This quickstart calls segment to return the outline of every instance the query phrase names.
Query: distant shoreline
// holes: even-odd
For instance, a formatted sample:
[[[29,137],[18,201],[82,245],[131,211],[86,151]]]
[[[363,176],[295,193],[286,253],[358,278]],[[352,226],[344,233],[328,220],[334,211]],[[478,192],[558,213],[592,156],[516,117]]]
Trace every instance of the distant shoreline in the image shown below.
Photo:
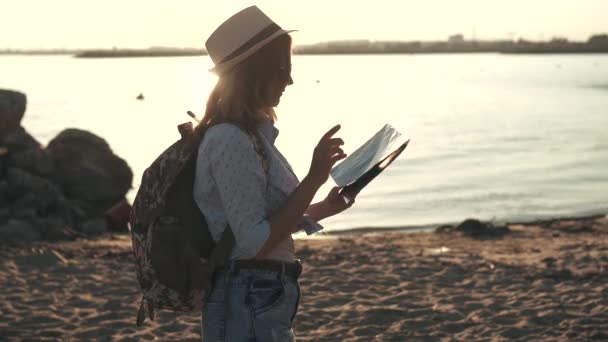
[[[545,52],[508,52],[486,51],[448,51],[444,52],[334,52],[312,53],[293,53],[297,56],[359,56],[372,55],[376,56],[419,55],[443,55],[456,54],[460,55],[475,54],[492,54],[515,55],[603,55],[608,54],[608,51],[596,52],[567,52],[563,51]],[[107,54],[79,56],[73,54],[67,53],[0,53],[0,57],[7,56],[23,56],[27,57],[46,56],[70,56],[74,58],[91,59],[110,59],[115,58],[119,59],[130,58],[147,58],[170,57],[201,57],[208,54],[185,54],[181,53],[167,54],[151,54],[147,53],[135,54]]]
[[[560,38],[555,38],[549,41],[503,40],[486,41],[466,40],[460,35],[451,36],[447,41],[371,41],[365,40],[343,41],[332,41],[308,45],[301,45],[293,47],[293,53],[297,55],[372,55],[395,54],[457,54],[480,53],[523,54],[599,54],[608,53],[608,33],[591,36],[586,42],[575,42]],[[0,55],[72,55],[76,58],[114,58],[203,56],[207,55],[206,49],[163,47],[152,47],[147,49],[136,49],[122,48],[85,50],[81,49],[31,50],[0,50]]]
[[[120,58],[143,57],[173,57],[196,56],[203,56],[207,55],[206,51],[199,49],[194,50],[187,49],[181,50],[146,50],[126,49],[124,50],[118,49],[116,50],[93,50],[80,52],[74,55],[75,58]]]
[[[411,233],[432,232],[442,227],[451,226],[456,226],[461,222],[452,222],[452,223],[416,225],[394,226],[353,227],[350,228],[324,231],[312,237],[315,238],[332,238],[357,235],[387,233]],[[495,221],[489,220],[487,221],[501,225],[545,225],[560,221],[581,220],[591,220],[603,218],[608,218],[608,211],[600,210],[591,213],[576,215],[565,215],[552,217],[532,219]],[[307,236],[303,236],[299,238],[305,239],[312,238]]]

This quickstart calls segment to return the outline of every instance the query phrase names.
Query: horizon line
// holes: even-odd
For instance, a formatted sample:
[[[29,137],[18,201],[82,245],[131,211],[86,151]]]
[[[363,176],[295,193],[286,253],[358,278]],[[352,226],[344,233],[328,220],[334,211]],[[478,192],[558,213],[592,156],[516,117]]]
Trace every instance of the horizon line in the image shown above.
[[[385,42],[396,43],[431,43],[450,42],[452,37],[462,36],[456,43],[473,42],[510,42],[514,43],[521,42],[535,43],[554,42],[558,41],[568,43],[587,43],[592,37],[599,36],[608,36],[608,33],[598,33],[590,35],[586,40],[572,40],[559,36],[555,36],[549,39],[541,40],[535,40],[519,38],[517,39],[510,38],[494,39],[465,39],[462,34],[449,35],[448,39],[440,40],[404,40],[382,39],[378,40],[374,39],[353,39],[335,40],[319,41],[314,43],[300,44],[294,46],[293,49],[301,47],[307,47],[324,44],[337,43],[362,43],[366,42],[371,43]],[[74,51],[109,50],[146,50],[161,49],[202,50],[207,50],[203,47],[196,47],[186,46],[180,47],[176,46],[152,45],[147,47],[123,47],[115,46],[111,47],[77,48],[58,47],[50,48],[14,48],[8,47],[4,48],[0,48],[0,51]]]

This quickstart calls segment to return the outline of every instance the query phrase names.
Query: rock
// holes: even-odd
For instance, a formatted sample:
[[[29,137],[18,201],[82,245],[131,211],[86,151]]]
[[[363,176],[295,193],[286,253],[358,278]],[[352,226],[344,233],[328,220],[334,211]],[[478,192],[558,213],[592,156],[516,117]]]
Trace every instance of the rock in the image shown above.
[[[10,202],[9,199],[9,185],[7,181],[6,181],[3,176],[1,181],[0,179],[0,208],[7,208]]]
[[[15,209],[19,209],[29,207],[34,207],[43,211],[49,209],[53,209],[64,200],[61,191],[52,183],[46,179],[32,174],[23,170],[15,168],[8,168],[6,178],[9,185],[7,193],[12,202]]]
[[[448,233],[453,231],[454,229],[454,227],[450,225],[442,225],[438,227],[437,227],[434,232],[437,233]]]
[[[466,219],[456,227],[456,230],[460,232],[464,235],[475,238],[499,237],[502,236],[510,231],[508,227],[496,227],[490,223],[484,223],[476,219]]]
[[[41,227],[42,234],[44,239],[50,241],[71,240],[79,236],[78,232],[71,228],[69,224],[61,217],[50,217],[43,219],[39,219],[37,223]]]
[[[31,220],[37,218],[38,214],[36,209],[34,208],[24,208],[17,210],[13,211],[12,217],[17,219],[26,220]]]
[[[5,206],[0,206],[0,225],[4,224],[5,223],[9,220],[11,216],[11,212],[9,208]]]
[[[30,242],[38,241],[41,239],[41,235],[34,225],[26,221],[14,219],[10,219],[6,224],[0,226],[0,239],[3,244],[9,243]]]
[[[26,110],[26,101],[27,103],[26,95],[22,93],[14,91],[0,89],[0,137],[5,135],[18,128]]]
[[[17,126],[6,133],[0,134],[0,245],[11,243],[26,243],[41,240],[64,240],[86,235],[97,235],[112,229],[116,231],[127,231],[126,218],[131,209],[125,198],[126,192],[130,189],[133,175],[131,170],[124,160],[114,154],[105,140],[91,133],[75,129],[64,130],[50,142],[47,148],[43,148],[39,142],[18,125],[21,115],[17,121]],[[0,90],[0,120],[4,120],[4,109]],[[82,233],[74,229],[81,229]]]
[[[47,241],[56,241],[73,240],[80,235],[80,234],[66,225],[64,226],[49,226],[44,233],[43,238]]]
[[[41,144],[34,138],[22,127],[19,127],[4,135],[0,136],[0,145],[8,150],[7,153],[8,155],[30,149],[35,148],[40,148]]]
[[[77,201],[88,216],[100,216],[113,205],[121,200],[131,187],[133,175],[132,171],[124,160],[114,154],[105,140],[89,132],[77,129],[66,129],[48,143],[47,150],[55,164],[55,170],[53,178],[64,192],[67,198]]]
[[[42,217],[60,217],[66,223],[71,224],[78,219],[74,214],[75,210],[71,207],[71,203],[66,199],[58,188],[47,179],[34,175],[24,170],[13,168],[8,168],[6,177],[8,188],[6,192],[7,201],[11,209],[12,217],[19,218],[26,218],[30,219]]]
[[[467,219],[458,225],[456,229],[466,235],[472,236],[479,235],[483,234],[485,232],[486,228],[484,224],[478,220],[474,219]]]
[[[8,152],[8,148],[4,147],[5,146],[0,145],[0,178],[3,178],[5,174],[5,171],[7,167]]]
[[[35,208],[39,206],[38,199],[34,192],[26,192],[24,191],[21,196],[17,197],[13,202],[11,206],[14,211],[22,211],[20,210]]]
[[[45,150],[42,148],[40,143],[35,139],[22,127],[19,127],[10,133],[0,137],[0,148],[4,150],[0,157],[0,173],[4,174],[7,167],[14,167],[24,169],[40,176],[49,176],[52,174],[54,167],[53,161]]]
[[[108,225],[106,220],[102,218],[96,218],[87,221],[83,223],[80,227],[80,232],[87,235],[98,235],[104,233],[108,231]]]
[[[54,171],[54,162],[45,150],[40,147],[34,147],[28,149],[8,154],[5,161],[6,167],[13,167],[25,170],[37,175],[44,177],[51,177]]]
[[[70,200],[66,200],[70,203],[69,206],[71,215],[77,222],[84,221],[87,219],[87,213],[82,208],[82,204],[77,201]]]

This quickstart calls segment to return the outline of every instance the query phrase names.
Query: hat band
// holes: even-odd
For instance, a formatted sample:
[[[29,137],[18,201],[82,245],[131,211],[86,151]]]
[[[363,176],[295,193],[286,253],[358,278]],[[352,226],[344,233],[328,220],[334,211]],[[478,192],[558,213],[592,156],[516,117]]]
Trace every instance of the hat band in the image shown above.
[[[225,63],[238,56],[245,52],[255,45],[273,35],[277,31],[281,30],[281,27],[275,23],[272,23],[258,33],[253,37],[246,42],[237,49],[224,58],[217,64],[221,64]]]

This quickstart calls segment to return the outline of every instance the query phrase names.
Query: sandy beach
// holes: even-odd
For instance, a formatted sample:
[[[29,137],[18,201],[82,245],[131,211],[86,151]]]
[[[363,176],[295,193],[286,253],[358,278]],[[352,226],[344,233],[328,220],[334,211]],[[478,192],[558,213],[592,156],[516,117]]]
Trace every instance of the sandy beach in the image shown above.
[[[570,341],[608,340],[608,218],[601,216],[509,225],[511,232],[500,238],[474,239],[457,233],[389,233],[356,235],[297,241],[297,254],[305,266],[301,281],[303,295],[294,327],[298,341],[439,341],[506,340],[533,341],[566,340]],[[139,297],[130,248],[130,238],[126,235],[108,235],[98,239],[39,244],[18,248],[3,248],[0,252],[0,287],[3,299],[0,303],[0,340],[118,340],[200,341],[199,316],[161,312],[154,322],[147,320],[141,329],[134,326]]]

